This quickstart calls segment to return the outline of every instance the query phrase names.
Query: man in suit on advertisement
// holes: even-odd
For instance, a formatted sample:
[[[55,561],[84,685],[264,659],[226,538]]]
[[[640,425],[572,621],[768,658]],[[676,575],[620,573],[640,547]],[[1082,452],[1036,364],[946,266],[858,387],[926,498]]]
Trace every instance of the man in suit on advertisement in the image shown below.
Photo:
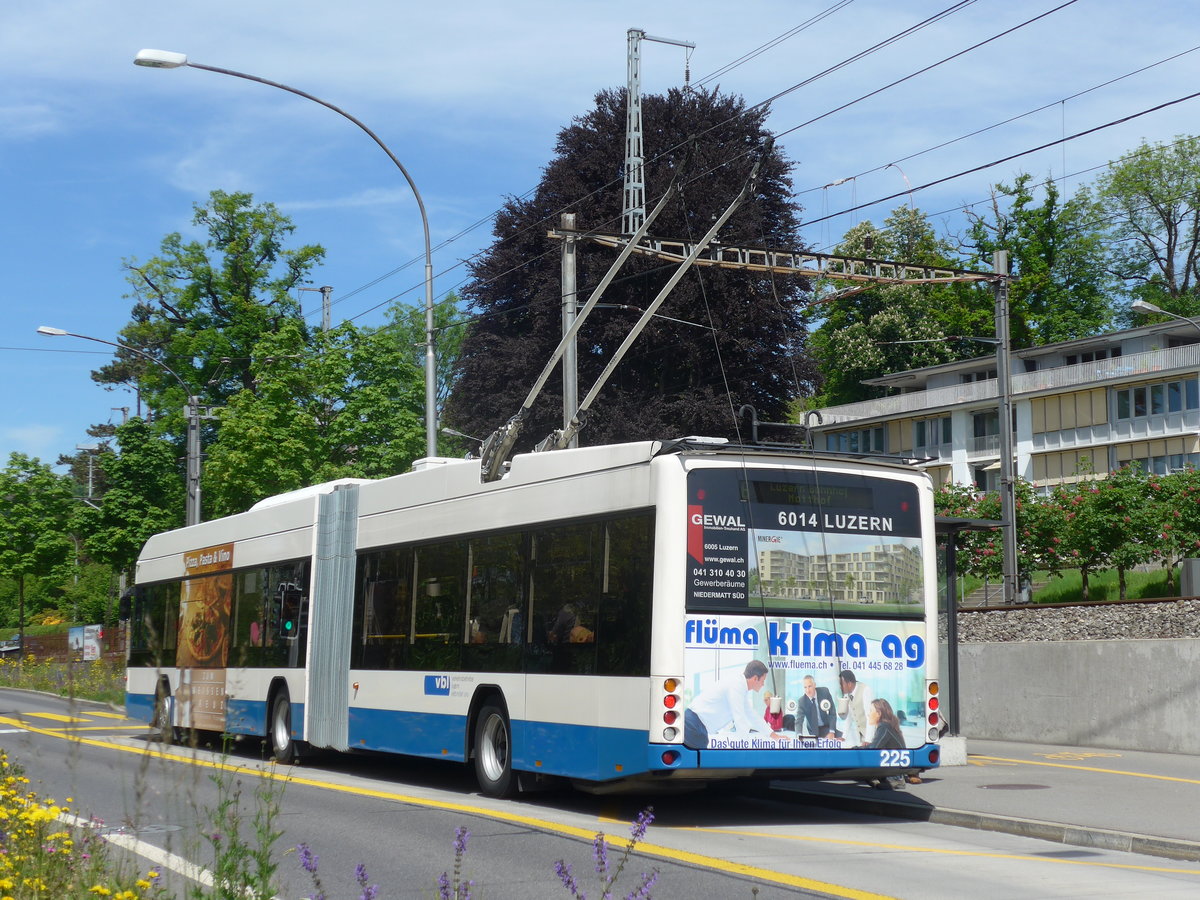
[[[803,723],[800,730],[804,733],[818,738],[837,737],[836,720],[836,710],[830,689],[816,686],[814,675],[807,675],[802,679],[803,693],[798,701],[797,720]]]

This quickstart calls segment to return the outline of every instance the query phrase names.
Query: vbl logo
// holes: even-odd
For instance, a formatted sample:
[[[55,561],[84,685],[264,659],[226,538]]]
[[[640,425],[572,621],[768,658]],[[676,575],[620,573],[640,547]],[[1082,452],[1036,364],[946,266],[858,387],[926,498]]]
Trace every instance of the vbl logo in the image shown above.
[[[424,691],[425,695],[449,696],[450,692],[450,675],[426,675],[424,681]]]

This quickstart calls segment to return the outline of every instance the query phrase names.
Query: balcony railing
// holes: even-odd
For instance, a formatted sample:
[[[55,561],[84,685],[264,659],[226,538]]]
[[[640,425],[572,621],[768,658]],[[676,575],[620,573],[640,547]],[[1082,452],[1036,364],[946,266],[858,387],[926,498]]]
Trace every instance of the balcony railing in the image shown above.
[[[1163,350],[1147,351],[1101,361],[1016,374],[1011,376],[1011,394],[1014,398],[1024,394],[1061,391],[1072,388],[1091,387],[1134,380],[1148,375],[1172,373],[1200,368],[1200,343]],[[961,384],[821,409],[826,431],[831,424],[875,418],[894,418],[901,415],[998,399],[998,383],[995,379]]]

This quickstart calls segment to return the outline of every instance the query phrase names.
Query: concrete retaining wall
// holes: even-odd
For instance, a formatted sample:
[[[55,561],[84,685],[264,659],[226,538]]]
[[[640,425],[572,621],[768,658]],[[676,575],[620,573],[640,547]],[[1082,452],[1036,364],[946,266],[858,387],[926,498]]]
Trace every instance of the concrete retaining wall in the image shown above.
[[[1200,639],[1125,640],[1093,641],[1044,641],[960,644],[959,733],[974,738],[1066,744],[1087,747],[1195,754],[1200,751]]]

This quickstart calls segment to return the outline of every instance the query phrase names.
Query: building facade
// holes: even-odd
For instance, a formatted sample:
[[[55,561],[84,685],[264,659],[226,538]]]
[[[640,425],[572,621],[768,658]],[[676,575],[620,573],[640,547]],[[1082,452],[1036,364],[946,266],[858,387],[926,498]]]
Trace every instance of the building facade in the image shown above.
[[[1189,466],[1200,467],[1200,326],[1176,320],[1083,339],[1012,352],[1010,392],[1016,474],[1041,492],[1135,462],[1151,472],[1165,474]],[[811,428],[814,446],[834,450],[899,454],[923,459],[936,485],[954,482],[995,490],[1000,468],[1000,398],[995,355],[875,378],[867,383],[889,391],[883,398],[821,409],[820,421]]]

